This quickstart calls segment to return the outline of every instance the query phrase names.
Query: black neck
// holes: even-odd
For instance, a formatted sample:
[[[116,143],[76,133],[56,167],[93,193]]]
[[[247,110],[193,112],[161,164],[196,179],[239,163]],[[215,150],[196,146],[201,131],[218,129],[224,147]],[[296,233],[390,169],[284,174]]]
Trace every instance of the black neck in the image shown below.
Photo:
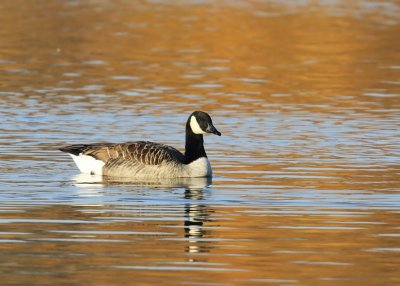
[[[190,127],[190,125],[189,120],[186,126],[186,134],[185,155],[185,163],[188,164],[202,157],[207,157],[204,147],[203,135],[201,134],[194,134]]]

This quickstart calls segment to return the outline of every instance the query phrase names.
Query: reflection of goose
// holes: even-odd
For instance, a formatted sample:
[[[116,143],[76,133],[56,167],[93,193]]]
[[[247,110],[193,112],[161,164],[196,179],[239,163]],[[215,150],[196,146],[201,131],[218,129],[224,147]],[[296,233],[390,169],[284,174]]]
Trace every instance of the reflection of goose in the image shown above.
[[[86,145],[79,144],[67,146],[59,149],[62,151],[69,153],[74,160],[81,172],[86,173],[118,177],[143,178],[165,178],[188,177],[208,177],[212,175],[211,167],[204,148],[203,134],[210,133],[215,134],[220,136],[222,134],[213,126],[211,118],[206,112],[196,111],[189,116],[186,126],[186,138],[185,153],[183,154],[174,148],[169,146],[156,143],[140,141],[117,144],[109,143],[102,143]]]
[[[189,243],[186,248],[186,251],[190,253],[196,253],[208,251],[209,247],[204,244],[207,243],[199,240],[204,236],[206,232],[202,224],[209,219],[208,208],[205,204],[194,203],[194,201],[199,201],[204,199],[204,189],[186,189],[185,192],[185,200],[193,200],[185,204],[185,219],[184,224],[185,234],[185,238],[187,238]]]
[[[102,187],[102,181],[103,177],[102,176],[86,174],[87,173],[80,173],[76,175],[75,174],[72,178],[72,181],[79,186],[86,187],[84,186],[89,186],[94,187],[92,186]]]
[[[84,188],[91,187],[89,188],[97,187],[99,188],[105,185],[118,185],[141,186],[148,187],[171,188],[181,188],[195,190],[202,189],[212,184],[212,177],[186,178],[156,178],[143,180],[139,179],[129,178],[123,178],[119,177],[117,178],[100,176],[81,173],[73,177],[73,181],[79,186]]]
[[[103,177],[103,184],[116,185],[120,185],[120,184],[136,186],[167,188],[177,188],[194,189],[194,190],[198,189],[202,189],[212,184],[212,177],[184,178],[153,178],[144,180],[136,179],[134,180],[130,178],[124,178],[116,177],[118,178],[108,177]]]

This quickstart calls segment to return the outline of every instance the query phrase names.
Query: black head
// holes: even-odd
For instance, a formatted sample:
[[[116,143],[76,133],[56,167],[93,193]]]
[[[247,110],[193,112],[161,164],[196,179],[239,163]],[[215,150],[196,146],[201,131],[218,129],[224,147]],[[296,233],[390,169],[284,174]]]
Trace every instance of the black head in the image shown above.
[[[213,125],[211,117],[206,112],[198,111],[194,111],[189,117],[187,127],[189,127],[194,134],[204,134],[208,133],[215,134],[219,136],[221,136],[221,134]]]

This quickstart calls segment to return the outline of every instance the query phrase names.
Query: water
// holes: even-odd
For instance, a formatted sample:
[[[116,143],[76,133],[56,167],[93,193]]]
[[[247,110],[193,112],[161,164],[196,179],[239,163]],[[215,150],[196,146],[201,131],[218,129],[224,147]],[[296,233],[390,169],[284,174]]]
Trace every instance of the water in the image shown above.
[[[377,285],[400,284],[400,192],[400,82],[399,1],[184,1],[68,1],[3,1],[0,5],[0,79],[1,115],[0,158],[0,272],[3,285]],[[166,180],[147,182],[111,182],[98,177],[80,175],[70,158],[56,149],[67,144],[106,141],[150,140],[184,148],[184,122],[194,109],[211,113],[215,125],[224,136],[206,136],[206,149],[215,173],[211,182],[205,179]]]

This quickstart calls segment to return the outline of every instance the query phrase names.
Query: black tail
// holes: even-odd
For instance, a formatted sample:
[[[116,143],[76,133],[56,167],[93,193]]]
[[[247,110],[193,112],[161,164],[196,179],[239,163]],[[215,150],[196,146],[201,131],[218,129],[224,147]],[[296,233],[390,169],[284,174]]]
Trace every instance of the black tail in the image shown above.
[[[72,154],[78,156],[86,149],[88,145],[80,144],[76,144],[74,145],[70,145],[63,147],[59,148],[60,151]]]
[[[111,143],[101,142],[103,143],[87,144],[78,144],[70,145],[63,147],[59,148],[60,151],[72,154],[78,156],[79,156],[79,154],[86,152],[84,151],[93,150],[91,151],[98,149],[108,146],[114,145],[115,144]]]

